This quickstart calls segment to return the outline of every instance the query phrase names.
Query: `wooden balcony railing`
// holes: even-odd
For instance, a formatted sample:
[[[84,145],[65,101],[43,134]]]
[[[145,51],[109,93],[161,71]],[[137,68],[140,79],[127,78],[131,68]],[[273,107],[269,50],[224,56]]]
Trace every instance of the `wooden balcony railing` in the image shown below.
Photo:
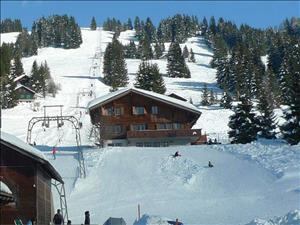
[[[196,138],[201,136],[201,129],[179,129],[177,130],[152,130],[132,131],[127,131],[127,138],[155,138],[174,137],[194,137]]]

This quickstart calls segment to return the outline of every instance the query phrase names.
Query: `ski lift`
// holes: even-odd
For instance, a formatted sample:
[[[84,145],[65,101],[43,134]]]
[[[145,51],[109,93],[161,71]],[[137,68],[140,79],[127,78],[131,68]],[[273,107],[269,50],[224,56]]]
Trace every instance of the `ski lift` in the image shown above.
[[[48,119],[47,121],[46,119],[42,122],[42,126],[48,128],[49,128],[50,120]]]
[[[58,116],[57,118],[57,127],[59,128],[63,126],[64,124],[64,122],[63,122],[61,118],[60,120]]]

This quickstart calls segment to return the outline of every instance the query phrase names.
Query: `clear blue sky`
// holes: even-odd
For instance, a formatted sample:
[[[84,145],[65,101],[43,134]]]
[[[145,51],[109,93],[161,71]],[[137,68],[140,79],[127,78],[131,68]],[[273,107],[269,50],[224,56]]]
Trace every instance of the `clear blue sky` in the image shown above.
[[[64,14],[73,15],[81,26],[89,26],[92,16],[95,16],[98,23],[102,23],[107,17],[115,17],[125,22],[129,16],[133,19],[136,15],[143,19],[149,16],[156,26],[160,19],[178,13],[183,13],[198,16],[201,21],[204,16],[208,18],[215,15],[215,18],[222,17],[226,20],[231,20],[238,24],[246,23],[253,27],[262,28],[278,26],[284,19],[294,16],[300,17],[300,1],[113,1],[45,1],[1,1],[1,19],[8,18],[17,18],[21,19],[24,26],[30,29],[33,21],[42,16],[46,16],[54,14]]]

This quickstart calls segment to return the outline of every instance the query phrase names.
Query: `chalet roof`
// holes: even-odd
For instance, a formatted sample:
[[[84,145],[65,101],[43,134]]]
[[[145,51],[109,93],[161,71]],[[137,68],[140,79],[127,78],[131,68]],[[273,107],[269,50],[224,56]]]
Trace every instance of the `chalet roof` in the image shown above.
[[[131,92],[134,93],[138,94],[169,104],[176,107],[190,111],[197,114],[201,115],[201,113],[198,108],[191,104],[178,99],[161,94],[154,92],[136,88],[130,87],[132,88],[123,88],[118,90],[114,92],[112,92],[97,98],[89,102],[87,107],[90,110],[110,102],[114,100],[124,96]]]
[[[17,84],[16,88],[14,89],[17,90],[21,88],[24,88],[30,92],[34,94],[35,94],[37,93],[28,87],[21,84]]]
[[[17,77],[12,81],[17,82],[18,82],[18,81],[23,79],[25,77],[29,78],[29,76],[25,74],[23,74]]]
[[[11,149],[16,151],[23,155],[27,156],[40,163],[43,167],[50,175],[52,178],[62,183],[63,183],[62,177],[59,174],[46,158],[42,152],[35,148],[29,145],[18,138],[10,134],[1,131],[0,135],[0,143],[10,148]]]

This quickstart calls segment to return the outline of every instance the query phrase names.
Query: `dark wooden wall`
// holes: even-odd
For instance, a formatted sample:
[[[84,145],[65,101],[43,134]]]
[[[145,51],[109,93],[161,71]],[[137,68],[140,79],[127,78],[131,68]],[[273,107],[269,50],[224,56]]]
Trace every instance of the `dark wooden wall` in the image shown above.
[[[152,130],[156,130],[156,124],[161,123],[181,123],[184,129],[190,129],[197,119],[198,119],[199,115],[188,111],[165,103],[160,101],[151,99],[144,96],[133,93],[129,93],[129,94],[105,105],[91,110],[91,115],[92,123],[95,124],[100,123],[101,128],[103,128],[108,125],[123,125],[123,133],[116,135],[109,133],[107,133],[101,129],[101,137],[104,139],[126,138],[126,133],[130,128],[130,124],[140,124],[144,123],[148,125],[147,129]],[[104,109],[111,107],[122,107],[124,112],[122,116],[113,116],[103,115]],[[132,106],[141,106],[145,108],[147,114],[141,115],[133,115]],[[151,112],[151,106],[158,106],[158,114],[154,116]]]
[[[28,220],[33,218],[37,220],[39,225],[48,224],[51,219],[51,198],[48,196],[51,196],[51,180],[38,165],[38,162],[31,158],[23,155],[16,151],[11,149],[6,146],[1,144],[1,157],[0,178],[11,190],[16,200],[15,204],[6,205],[1,207],[0,218],[0,224],[13,224],[15,219],[20,218],[25,225],[28,221]]]

